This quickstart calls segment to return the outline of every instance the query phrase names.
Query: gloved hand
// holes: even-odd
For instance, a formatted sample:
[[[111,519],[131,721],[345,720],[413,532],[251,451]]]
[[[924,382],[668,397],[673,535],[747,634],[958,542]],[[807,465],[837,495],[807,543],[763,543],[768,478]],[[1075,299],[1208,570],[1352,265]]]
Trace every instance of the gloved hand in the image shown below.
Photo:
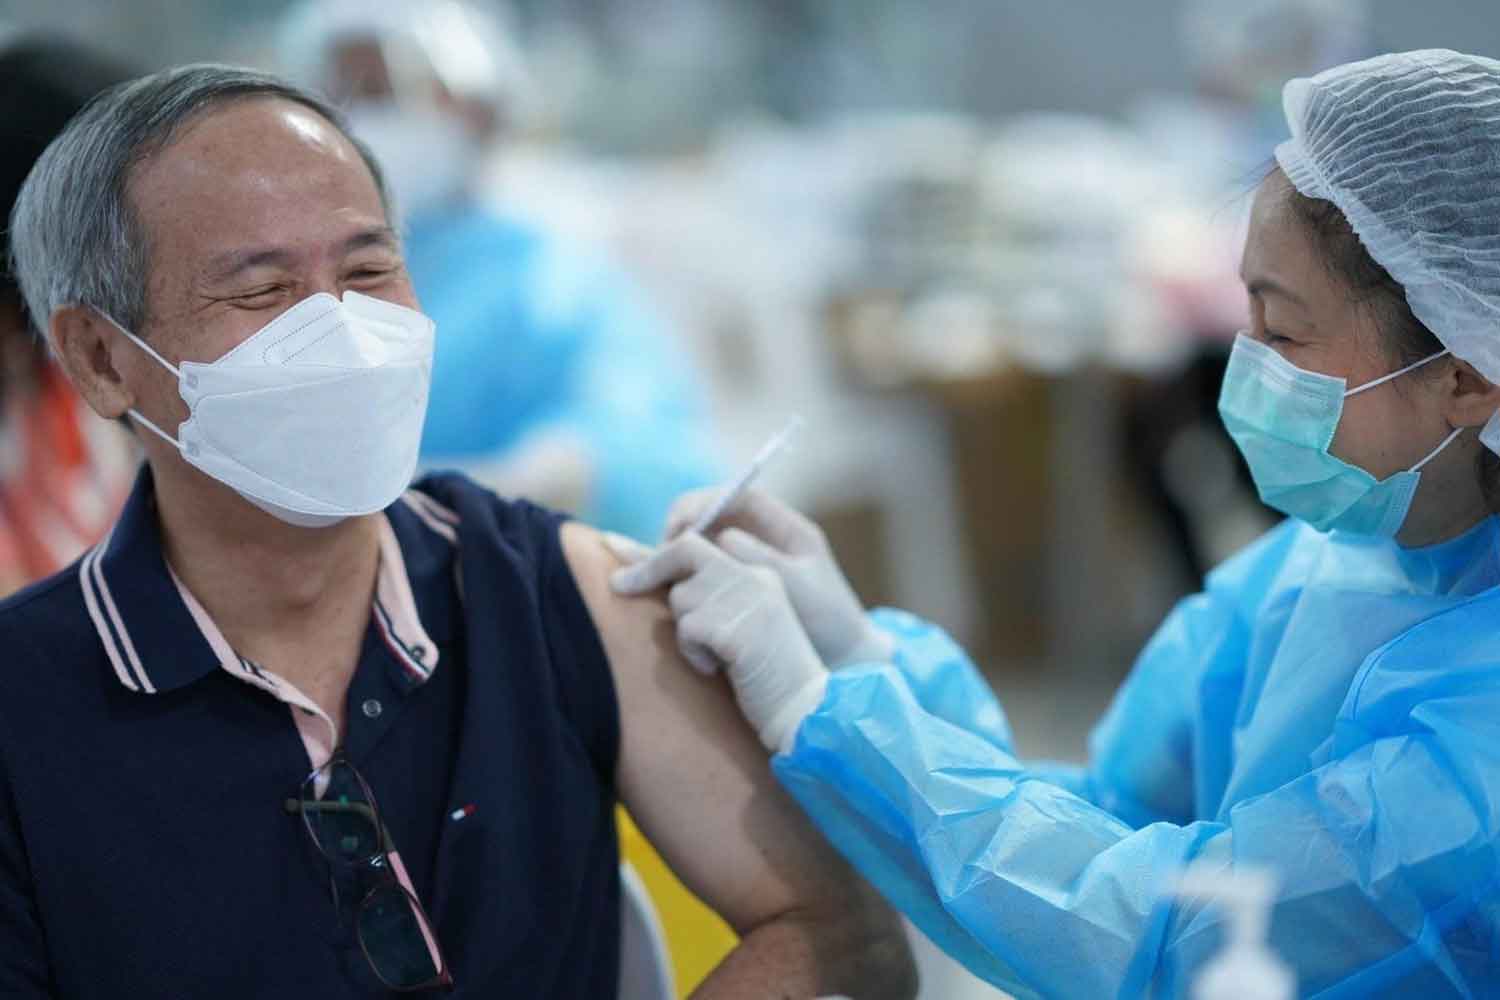
[[[750,489],[721,518],[718,525],[726,529],[716,536],[720,545],[732,551],[742,562],[768,567],[777,573],[801,622],[823,662],[832,669],[857,663],[890,661],[895,645],[889,636],[869,622],[862,605],[838,565],[822,531],[813,522],[766,492]],[[718,488],[708,488],[684,494],[669,511],[664,537],[668,542],[682,535],[718,495]]]
[[[709,674],[724,664],[741,709],[770,752],[788,750],[799,725],[822,701],[828,673],[799,622],[775,571],[739,561],[732,542],[721,548],[692,532],[654,551],[619,535],[606,535],[610,549],[628,565],[614,573],[610,581],[615,593],[632,597],[670,586],[668,602],[677,623],[679,647],[690,665]]]

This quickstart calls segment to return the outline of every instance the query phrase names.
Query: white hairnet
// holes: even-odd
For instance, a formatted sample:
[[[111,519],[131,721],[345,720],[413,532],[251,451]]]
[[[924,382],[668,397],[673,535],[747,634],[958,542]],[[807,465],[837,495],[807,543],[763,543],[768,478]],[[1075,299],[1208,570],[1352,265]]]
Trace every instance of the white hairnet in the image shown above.
[[[536,99],[535,89],[513,30],[498,10],[452,0],[303,0],[283,17],[277,37],[283,70],[296,81],[341,98],[332,60],[333,48],[346,40],[368,38],[380,42],[387,60],[399,64],[392,67],[393,83],[420,91],[410,78],[431,73],[454,95],[488,101],[513,118],[528,115]]]
[[[1340,209],[1368,251],[1403,287],[1412,312],[1458,358],[1472,364],[1486,379],[1500,385],[1500,61],[1443,50],[1424,50],[1386,55],[1337,67],[1309,79],[1292,79],[1283,90],[1283,103],[1292,138],[1276,148],[1276,159],[1294,186],[1307,197],[1330,201]],[[1492,451],[1500,452],[1500,415],[1495,414],[1480,437]]]

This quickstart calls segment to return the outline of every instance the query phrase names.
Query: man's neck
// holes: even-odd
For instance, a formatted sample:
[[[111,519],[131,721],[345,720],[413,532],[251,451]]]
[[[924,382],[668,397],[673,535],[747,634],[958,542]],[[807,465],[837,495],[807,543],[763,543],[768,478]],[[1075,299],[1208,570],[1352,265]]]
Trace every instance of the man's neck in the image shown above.
[[[351,518],[329,527],[313,529],[292,526],[257,508],[230,489],[189,468],[162,468],[152,463],[165,557],[174,571],[239,654],[264,663],[289,677],[310,668],[322,673],[328,662],[348,662],[351,645],[355,656],[370,610],[379,562],[379,527],[375,516]]]

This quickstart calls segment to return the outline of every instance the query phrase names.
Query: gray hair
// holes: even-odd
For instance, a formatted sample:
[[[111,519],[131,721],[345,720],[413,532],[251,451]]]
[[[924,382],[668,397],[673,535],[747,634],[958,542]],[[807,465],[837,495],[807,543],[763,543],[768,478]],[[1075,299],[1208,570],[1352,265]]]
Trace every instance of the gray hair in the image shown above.
[[[47,148],[26,179],[10,217],[11,263],[34,326],[45,337],[54,310],[74,304],[94,307],[136,333],[145,323],[149,240],[127,197],[127,186],[132,172],[139,163],[168,146],[182,129],[207,111],[231,102],[264,96],[299,103],[328,120],[352,143],[370,171],[388,216],[391,205],[384,177],[371,151],[352,135],[339,112],[322,99],[275,76],[250,69],[202,63],[166,70],[107,90],[86,107]]]

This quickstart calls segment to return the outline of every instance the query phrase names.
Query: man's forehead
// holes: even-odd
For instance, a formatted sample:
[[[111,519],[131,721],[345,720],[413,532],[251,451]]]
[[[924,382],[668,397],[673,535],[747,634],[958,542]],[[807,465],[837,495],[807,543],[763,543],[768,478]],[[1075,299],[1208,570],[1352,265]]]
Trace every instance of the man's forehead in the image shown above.
[[[206,113],[137,170],[131,181],[131,200],[154,241],[164,239],[180,250],[191,248],[195,256],[240,249],[248,244],[291,244],[315,238],[329,226],[349,230],[387,223],[377,188],[359,152],[335,126],[313,110],[280,98],[237,101]]]
[[[358,161],[358,153],[335,125],[312,108],[288,99],[270,96],[259,96],[223,102],[200,113],[163,149],[152,158],[163,163],[182,158],[200,160],[206,157],[216,162],[250,162],[300,152],[305,155],[320,155],[337,160]]]

